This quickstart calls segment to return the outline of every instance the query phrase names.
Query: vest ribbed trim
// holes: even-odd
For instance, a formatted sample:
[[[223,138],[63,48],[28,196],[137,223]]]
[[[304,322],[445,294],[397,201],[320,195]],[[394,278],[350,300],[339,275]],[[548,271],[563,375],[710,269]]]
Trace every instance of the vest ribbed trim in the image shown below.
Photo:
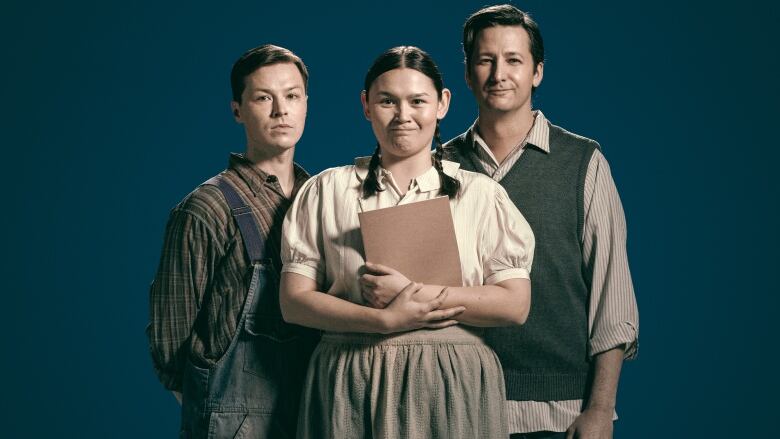
[[[581,239],[584,221],[583,193],[588,164],[598,144],[592,140],[576,135],[550,124],[550,153],[529,145],[512,168],[499,182],[531,226],[536,238],[536,247],[531,276],[531,309],[526,324],[520,327],[491,328],[485,331],[486,342],[496,351],[503,366],[508,399],[546,401],[582,399],[586,396],[591,366],[587,354],[588,337],[587,310],[589,291],[583,270]],[[472,155],[473,141],[469,131],[446,143],[445,158],[460,163],[463,170],[486,173]]]

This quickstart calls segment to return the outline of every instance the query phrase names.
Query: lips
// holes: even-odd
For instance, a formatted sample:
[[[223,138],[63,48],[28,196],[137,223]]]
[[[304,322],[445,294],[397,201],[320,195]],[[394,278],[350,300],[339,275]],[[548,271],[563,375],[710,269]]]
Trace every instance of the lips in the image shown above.
[[[292,126],[285,124],[280,124],[270,127],[273,129],[288,129],[293,128]]]

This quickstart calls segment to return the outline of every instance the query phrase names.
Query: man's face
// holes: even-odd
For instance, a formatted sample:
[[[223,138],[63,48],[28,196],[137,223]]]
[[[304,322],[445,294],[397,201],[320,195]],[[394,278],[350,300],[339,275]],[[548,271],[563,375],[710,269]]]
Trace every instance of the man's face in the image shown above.
[[[527,31],[519,26],[495,26],[481,30],[476,37],[470,64],[466,72],[466,81],[476,98],[481,112],[494,112],[509,113],[524,109],[530,111],[532,87],[538,86],[541,82],[543,74],[543,63],[535,67],[530,48],[530,40]]]
[[[307,98],[303,77],[294,63],[280,63],[261,67],[245,78],[245,86],[240,104],[234,101],[231,104],[236,121],[244,124],[247,138],[247,147],[269,153],[279,153],[293,148],[299,140],[304,130],[307,108]]]

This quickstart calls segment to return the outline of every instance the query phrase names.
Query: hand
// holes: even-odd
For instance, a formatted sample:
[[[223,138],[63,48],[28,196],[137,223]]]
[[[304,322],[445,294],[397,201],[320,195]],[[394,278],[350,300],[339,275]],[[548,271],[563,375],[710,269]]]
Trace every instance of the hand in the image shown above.
[[[365,274],[360,277],[361,292],[363,297],[373,308],[382,309],[392,302],[401,291],[404,288],[409,285],[411,281],[395,269],[379,264],[374,264],[366,261],[366,267],[370,273]]]
[[[385,318],[385,333],[391,333],[400,332],[422,328],[442,328],[458,324],[453,318],[465,311],[465,307],[461,306],[445,309],[439,309],[443,304],[448,293],[448,288],[443,289],[439,295],[432,300],[425,302],[418,302],[414,300],[414,295],[420,291],[422,284],[410,283],[398,295],[383,311]]]
[[[578,416],[566,432],[566,439],[612,439],[613,435],[613,410],[596,408],[587,408]]]

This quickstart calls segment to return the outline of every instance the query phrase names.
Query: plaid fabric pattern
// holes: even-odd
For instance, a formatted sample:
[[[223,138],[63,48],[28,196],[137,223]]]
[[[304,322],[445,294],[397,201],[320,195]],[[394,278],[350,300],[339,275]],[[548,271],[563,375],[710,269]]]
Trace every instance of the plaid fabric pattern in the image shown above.
[[[251,278],[251,270],[240,233],[224,197],[215,186],[204,185],[197,188],[172,210],[166,228],[162,252],[157,272],[150,289],[150,321],[147,330],[155,371],[166,389],[180,391],[183,370],[187,357],[200,367],[209,367],[223,355],[234,336]],[[280,252],[281,227],[286,212],[299,188],[309,177],[308,172],[294,164],[295,183],[291,198],[286,198],[277,178],[258,169],[241,154],[231,154],[228,168],[220,174],[231,182],[253,210],[261,233],[266,240],[266,255],[271,258],[277,271],[281,269]]]

